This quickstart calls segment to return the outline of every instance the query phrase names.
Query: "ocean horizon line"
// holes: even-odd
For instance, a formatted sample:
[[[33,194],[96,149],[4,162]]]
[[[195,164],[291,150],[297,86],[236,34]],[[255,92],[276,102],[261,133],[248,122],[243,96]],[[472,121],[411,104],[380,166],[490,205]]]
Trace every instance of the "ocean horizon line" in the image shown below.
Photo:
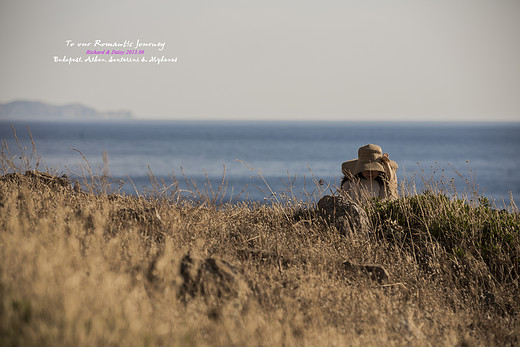
[[[260,119],[188,119],[184,118],[174,119],[152,118],[139,118],[118,119],[70,119],[51,118],[47,119],[36,118],[8,119],[0,119],[1,123],[108,123],[131,124],[140,123],[197,124],[217,125],[222,124],[261,124],[266,125],[270,124],[277,125],[293,125],[295,124],[304,125],[308,124],[313,125],[317,124],[328,125],[343,125],[347,124],[358,125],[402,125],[406,124],[415,125],[462,125],[466,126],[471,125],[520,125],[520,120],[473,120],[469,121],[451,120],[306,120],[278,120],[268,119],[264,120]]]

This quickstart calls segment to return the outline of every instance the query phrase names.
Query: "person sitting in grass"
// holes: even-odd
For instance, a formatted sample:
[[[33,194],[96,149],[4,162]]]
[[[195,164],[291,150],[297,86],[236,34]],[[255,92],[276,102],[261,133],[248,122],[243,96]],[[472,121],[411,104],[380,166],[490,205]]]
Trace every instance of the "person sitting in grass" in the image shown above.
[[[344,175],[341,182],[341,193],[348,196],[357,201],[369,198],[376,197],[383,199],[395,199],[398,197],[396,172],[398,168],[398,164],[394,161],[390,160],[387,153],[383,153],[380,146],[372,144],[368,144],[359,148],[358,153],[358,158],[342,163],[342,171]]]

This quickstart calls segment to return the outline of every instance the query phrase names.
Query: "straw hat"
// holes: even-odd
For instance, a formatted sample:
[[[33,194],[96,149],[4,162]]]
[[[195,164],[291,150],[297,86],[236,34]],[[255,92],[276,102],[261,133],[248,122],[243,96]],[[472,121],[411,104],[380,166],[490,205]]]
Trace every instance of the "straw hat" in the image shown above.
[[[367,145],[360,147],[358,151],[358,158],[351,160],[342,163],[342,170],[343,174],[348,175],[354,176],[361,172],[366,171],[374,171],[385,172],[381,159],[383,155],[381,147],[377,145],[371,144],[367,144]],[[398,168],[398,164],[394,161],[390,160],[390,165],[395,172]]]

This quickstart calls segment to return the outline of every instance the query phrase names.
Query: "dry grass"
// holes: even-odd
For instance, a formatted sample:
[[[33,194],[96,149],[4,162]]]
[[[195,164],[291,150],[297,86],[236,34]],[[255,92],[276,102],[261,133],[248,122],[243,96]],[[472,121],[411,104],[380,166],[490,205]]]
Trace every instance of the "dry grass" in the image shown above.
[[[344,236],[318,218],[311,203],[281,199],[271,205],[237,203],[218,206],[214,195],[201,193],[196,203],[181,199],[175,194],[151,193],[141,198],[94,189],[96,181],[90,178],[92,192],[80,191],[52,184],[42,179],[17,174],[4,177],[0,182],[0,343],[6,346],[55,345],[152,345],[270,346],[285,345],[366,345],[461,346],[520,345],[519,303],[520,217],[514,205],[509,211],[494,211],[486,201],[472,205],[460,198],[448,197],[442,192],[413,193],[391,203],[371,202],[366,206],[373,226],[369,232]],[[240,268],[250,287],[247,297],[226,298],[210,295],[182,298],[178,295],[183,282],[178,270],[181,259],[188,251],[197,256],[220,258]],[[391,275],[390,285],[380,285],[365,278],[346,274],[341,264],[343,260],[383,265]],[[25,169],[11,164],[3,164],[4,173]]]

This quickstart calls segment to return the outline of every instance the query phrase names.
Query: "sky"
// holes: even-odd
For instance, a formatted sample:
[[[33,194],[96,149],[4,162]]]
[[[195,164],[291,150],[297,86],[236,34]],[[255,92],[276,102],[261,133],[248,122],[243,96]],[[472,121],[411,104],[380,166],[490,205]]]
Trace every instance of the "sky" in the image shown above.
[[[42,101],[58,105],[78,102],[102,111],[125,109],[144,119],[370,121],[520,121],[520,0],[442,0],[434,1],[412,0],[336,0],[311,1],[301,0],[139,1],[1,0],[0,5],[0,103],[21,99]],[[86,58],[96,56],[86,54],[97,40],[102,43],[125,42],[164,43],[164,49],[141,47],[144,53],[135,55],[105,54],[105,58],[167,58],[173,60],[159,64],[150,62],[74,63],[55,62],[53,57]],[[91,43],[90,47],[77,47],[82,43]],[[67,46],[67,39],[76,44]]]

